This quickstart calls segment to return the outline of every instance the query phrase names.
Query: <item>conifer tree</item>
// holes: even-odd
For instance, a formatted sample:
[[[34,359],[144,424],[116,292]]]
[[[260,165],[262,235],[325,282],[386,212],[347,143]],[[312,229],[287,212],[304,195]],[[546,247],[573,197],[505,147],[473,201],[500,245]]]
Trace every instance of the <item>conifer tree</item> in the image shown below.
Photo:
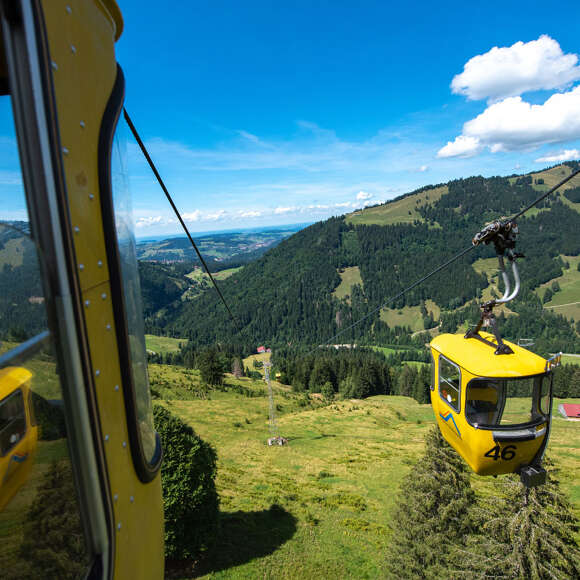
[[[448,571],[457,547],[471,530],[471,510],[474,500],[474,496],[466,466],[452,448],[445,442],[437,428],[433,428],[426,434],[426,449],[424,457],[418,461],[402,483],[391,526],[392,534],[387,554],[386,567],[390,578],[450,578]]]
[[[470,548],[462,559],[463,567],[471,578],[502,578],[518,580],[563,579],[580,578],[580,552],[573,536],[579,528],[577,519],[572,512],[569,502],[561,491],[555,468],[548,470],[548,479],[545,485],[529,489],[524,487],[515,476],[506,476],[498,486],[498,495],[484,507],[484,520],[481,534],[470,538]]]
[[[80,578],[87,570],[88,560],[75,492],[72,469],[69,461],[62,460],[51,464],[41,480],[36,496],[27,513],[24,525],[23,541],[20,549],[22,558],[26,560],[30,568],[30,576],[24,574],[20,577],[28,577],[54,579]]]

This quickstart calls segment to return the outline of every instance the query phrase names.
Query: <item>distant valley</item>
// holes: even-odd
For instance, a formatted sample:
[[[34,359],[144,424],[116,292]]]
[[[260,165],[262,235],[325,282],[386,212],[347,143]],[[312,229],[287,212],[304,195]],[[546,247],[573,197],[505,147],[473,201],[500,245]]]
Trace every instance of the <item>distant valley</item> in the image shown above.
[[[214,264],[220,269],[229,264],[240,265],[256,259],[285,239],[302,229],[304,224],[293,225],[247,230],[243,231],[193,235],[195,241],[205,260]],[[188,262],[197,263],[198,259],[187,237],[184,235],[155,241],[137,241],[137,256],[140,261],[167,263]]]

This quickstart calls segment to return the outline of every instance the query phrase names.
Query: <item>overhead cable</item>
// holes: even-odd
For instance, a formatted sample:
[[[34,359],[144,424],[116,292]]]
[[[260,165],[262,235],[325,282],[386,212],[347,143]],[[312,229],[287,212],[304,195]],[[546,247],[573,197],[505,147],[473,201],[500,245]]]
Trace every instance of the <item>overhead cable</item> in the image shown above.
[[[194,241],[171,196],[149,154],[134,125],[126,109],[123,109],[125,121],[126,121],[142,152],[146,159],[158,182],[166,196],[181,225],[213,285],[220,298],[234,323],[239,331],[240,327],[238,321],[232,312],[223,295],[206,262]]]

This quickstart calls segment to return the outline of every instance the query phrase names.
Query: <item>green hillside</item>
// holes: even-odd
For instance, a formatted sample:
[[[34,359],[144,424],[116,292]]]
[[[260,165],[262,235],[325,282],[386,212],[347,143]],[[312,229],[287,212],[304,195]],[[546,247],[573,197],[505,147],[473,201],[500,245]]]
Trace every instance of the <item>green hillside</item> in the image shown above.
[[[214,292],[204,292],[191,301],[174,301],[155,322],[159,331],[186,337],[196,346],[219,342],[280,345],[290,343],[304,346],[321,344],[354,321],[359,320],[426,273],[468,246],[474,234],[488,221],[513,214],[531,202],[540,192],[570,173],[575,161],[526,176],[458,179],[443,185],[426,187],[388,203],[312,225],[280,243],[262,257],[220,282],[223,293],[240,324],[236,330]],[[534,337],[541,352],[560,349],[569,352],[580,351],[575,300],[578,288],[570,277],[580,251],[580,213],[574,210],[578,203],[565,198],[567,191],[574,201],[578,178],[573,179],[559,194],[542,203],[541,209],[519,220],[518,249],[527,255],[519,264],[523,285],[519,301],[497,310],[509,319],[507,338]],[[486,246],[477,249],[380,312],[373,313],[347,334],[346,341],[373,344],[410,343],[411,335],[440,325],[443,331],[455,331],[477,322],[479,312],[473,305],[503,293],[493,250]],[[566,297],[567,302],[542,305],[542,288],[561,278],[566,285],[558,299]]]

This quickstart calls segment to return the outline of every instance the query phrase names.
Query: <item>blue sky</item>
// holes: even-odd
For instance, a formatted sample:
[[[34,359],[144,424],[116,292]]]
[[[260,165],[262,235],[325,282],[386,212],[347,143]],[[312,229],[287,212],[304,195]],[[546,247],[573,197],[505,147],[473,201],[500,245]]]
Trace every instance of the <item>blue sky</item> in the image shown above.
[[[420,186],[464,176],[521,173],[551,165],[561,159],[580,157],[580,86],[578,22],[580,3],[567,0],[551,11],[545,2],[421,2],[319,1],[269,2],[177,1],[167,4],[120,0],[126,26],[116,51],[127,80],[126,106],[193,232],[311,221],[389,199]],[[179,231],[165,199],[129,137],[127,155],[139,237]],[[9,180],[14,168],[3,161],[0,168]]]

